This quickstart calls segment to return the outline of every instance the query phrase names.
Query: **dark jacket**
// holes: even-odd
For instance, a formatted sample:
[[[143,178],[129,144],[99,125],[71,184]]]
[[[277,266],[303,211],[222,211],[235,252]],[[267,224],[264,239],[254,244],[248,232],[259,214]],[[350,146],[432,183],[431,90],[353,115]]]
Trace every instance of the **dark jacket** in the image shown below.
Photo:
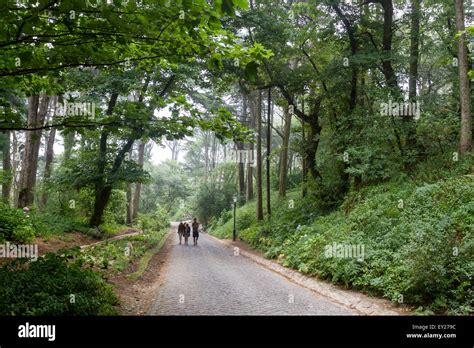
[[[190,235],[191,229],[189,225],[186,227],[185,228],[184,236],[185,236],[189,237]]]

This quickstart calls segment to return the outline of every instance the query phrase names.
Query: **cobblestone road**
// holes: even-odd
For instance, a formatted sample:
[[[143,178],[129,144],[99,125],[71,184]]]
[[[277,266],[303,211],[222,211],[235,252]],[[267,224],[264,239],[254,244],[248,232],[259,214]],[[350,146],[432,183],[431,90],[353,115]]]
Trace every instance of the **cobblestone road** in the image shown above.
[[[191,245],[187,246],[175,244],[171,252],[169,264],[164,275],[165,279],[158,291],[155,301],[150,311],[150,315],[356,315],[356,312],[334,303],[312,291],[291,282],[282,276],[263,267],[243,256],[235,256],[233,251],[206,234],[201,233],[198,246]],[[177,238],[175,233],[171,238]]]

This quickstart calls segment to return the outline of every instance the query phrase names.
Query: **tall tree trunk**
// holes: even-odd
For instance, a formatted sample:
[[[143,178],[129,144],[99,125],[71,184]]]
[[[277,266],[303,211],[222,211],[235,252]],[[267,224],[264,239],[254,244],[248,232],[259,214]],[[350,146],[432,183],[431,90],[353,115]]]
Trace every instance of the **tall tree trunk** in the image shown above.
[[[103,213],[108,202],[110,198],[112,187],[110,186],[104,186],[100,191],[96,192],[94,203],[94,208],[93,213],[91,217],[89,225],[92,227],[98,227],[102,223],[102,219]]]
[[[130,227],[133,223],[133,208],[134,206],[132,188],[132,183],[128,182],[126,185],[126,224]],[[130,160],[133,160],[133,146],[130,152]]]
[[[246,180],[247,178],[246,189],[246,200],[247,202],[253,199],[254,198],[253,187],[253,169],[254,164],[249,162],[247,164],[247,175]],[[249,151],[252,155],[253,156],[254,149],[254,145],[252,142],[249,146]],[[253,162],[256,159],[252,159]]]
[[[301,110],[295,107],[294,110],[296,116],[301,120],[303,129],[303,142],[306,143],[304,154],[303,153],[303,180],[307,179],[306,166],[304,165],[304,161],[306,158],[307,165],[307,169],[311,174],[314,179],[320,179],[321,176],[316,166],[316,155],[319,144],[322,128],[319,123],[319,118],[320,108],[322,100],[322,96],[314,96],[314,90],[310,100],[310,109],[308,113],[306,113],[304,105],[304,96],[302,99],[302,105]],[[280,90],[287,101],[290,105],[294,105],[294,98],[290,95],[288,91],[281,87]],[[304,127],[305,122],[310,126],[310,131],[305,142]],[[303,182],[303,198],[306,194],[305,185]]]
[[[98,177],[95,183],[95,196],[93,213],[89,223],[91,227],[98,227],[102,222],[103,212],[110,196],[111,190],[112,188],[106,186],[105,171],[107,159],[106,157],[107,151],[107,142],[109,131],[105,125],[101,133],[99,143],[99,150],[97,166],[98,172]],[[107,115],[112,115],[114,109],[118,98],[118,93],[113,93],[109,101],[108,108],[106,112]]]
[[[12,179],[11,178],[12,174],[11,170],[12,168],[11,164],[10,141],[10,131],[4,131],[4,140],[2,152],[2,157],[3,169],[4,173],[9,177],[4,179],[2,186],[2,199],[4,203],[9,204],[10,200],[11,186]]]
[[[255,165],[254,150],[254,144],[253,142],[249,144],[249,154],[252,160],[247,163],[247,172],[246,195],[246,201],[248,202],[254,198],[253,187],[253,169]],[[250,110],[250,115],[248,125],[249,123],[249,129],[254,129],[255,127],[256,110],[255,109],[255,98],[252,96],[246,95],[243,97],[248,98]]]
[[[238,151],[239,151],[239,155],[237,156],[238,160],[238,173],[239,191],[239,195],[242,197],[246,196],[245,195],[245,170],[244,161],[245,155],[240,155],[244,149],[244,145],[243,142],[238,142],[235,144]]]
[[[44,171],[43,183],[47,183],[49,180],[51,176],[52,168],[52,164],[54,156],[54,146],[56,130],[55,128],[52,128],[49,133],[46,148],[46,157]],[[44,207],[46,206],[48,199],[48,195],[46,191],[44,189],[44,191],[41,198],[41,206]]]
[[[205,131],[204,142],[204,147],[205,165],[205,180],[207,183],[209,176],[209,132],[207,131]]]
[[[288,105],[285,104],[284,109],[284,122],[285,122],[282,142],[282,146],[280,154],[279,184],[279,197],[282,198],[286,197],[287,181],[288,161],[289,143],[291,127],[291,123],[292,117],[289,112]]]
[[[179,140],[173,140],[171,143],[171,145],[169,145],[169,142],[166,143],[171,150],[172,151],[172,155],[171,159],[176,161],[178,160],[179,152]]]
[[[294,158],[293,153],[289,153],[288,168],[288,174],[291,176],[293,173],[293,168]]]
[[[139,207],[140,199],[142,184],[140,183],[136,183],[135,188],[132,207],[133,207],[132,214],[132,219],[133,221],[137,220]],[[142,167],[143,169],[144,161],[144,155],[146,143],[147,142],[141,141],[138,150],[138,163],[141,169]]]
[[[36,182],[36,178],[38,163],[39,147],[40,149],[42,130],[37,130],[33,131],[27,131],[25,135],[25,149],[20,178],[18,205],[19,208],[21,208],[32,205],[34,201],[34,197]],[[41,94],[41,99],[39,95],[29,97],[28,108],[28,128],[40,127],[43,125],[48,108],[50,98],[45,94]]]
[[[316,155],[319,144],[319,139],[321,131],[318,120],[315,120],[309,123],[309,127],[310,125],[307,141],[308,143],[306,152],[307,158],[307,163],[308,169],[314,179],[320,178],[321,176],[317,168],[316,159]]]
[[[419,52],[420,25],[420,19],[421,11],[420,0],[411,0],[411,23],[410,46],[410,56],[409,79],[409,97],[410,101],[415,101],[417,96],[417,84],[418,74]]]
[[[468,67],[467,50],[465,42],[465,32],[464,15],[463,0],[454,0],[456,19],[456,28],[457,32],[461,32],[463,34],[459,37],[458,46],[458,62],[459,68],[460,90],[461,116],[461,124],[459,150],[462,155],[463,154],[471,150],[472,146],[472,122],[470,100],[470,88],[468,74]]]
[[[18,196],[19,178],[19,174],[20,158],[20,154],[17,136],[17,132],[13,131],[11,132],[12,138],[12,151],[11,155],[12,161],[12,179],[13,189],[12,191],[13,203],[12,205],[16,207],[18,203]]]
[[[384,75],[387,85],[394,91],[396,97],[400,98],[402,94],[398,84],[397,78],[392,64],[392,49],[393,27],[393,12],[394,12],[392,0],[381,0],[381,3],[384,10],[383,35],[383,49],[384,57],[382,60],[382,71]]]
[[[272,107],[271,88],[268,89],[267,112],[267,138],[266,167],[266,196],[267,212],[269,219],[271,216],[271,190],[270,173],[271,165],[270,161],[271,151],[271,138],[272,132],[271,128],[272,124]]]
[[[75,146],[76,140],[76,132],[73,127],[71,130],[66,128],[62,133],[64,145],[64,150],[62,162],[65,164],[70,160],[73,148]],[[58,96],[58,98],[56,102],[62,103],[63,101],[63,96]],[[82,136],[81,140],[82,144],[80,145],[84,145],[84,136]]]
[[[392,0],[379,0],[384,10],[383,33],[383,41],[382,39],[383,48],[382,71],[387,85],[390,89],[391,94],[396,100],[398,102],[402,101],[403,97],[402,92],[398,84],[397,78],[392,63],[392,49],[393,27],[393,14],[394,12]],[[392,114],[391,121],[398,148],[403,161],[405,161],[405,152],[403,147],[400,133],[398,129],[393,115]]]
[[[418,75],[419,53],[420,23],[421,8],[420,7],[420,0],[411,0],[411,23],[410,46],[410,55],[409,78],[409,101],[414,104],[417,100],[417,85]],[[404,117],[406,128],[406,140],[407,148],[412,151],[416,151],[416,127],[414,115]],[[412,170],[416,158],[412,157],[407,159],[405,166],[406,170]]]
[[[212,170],[214,170],[216,165],[216,152],[217,148],[216,137],[213,133],[212,135],[211,153],[211,166]]]
[[[308,169],[307,156],[306,152],[304,152],[302,158],[302,184],[303,182],[302,189],[302,198],[306,197],[307,193],[307,187]],[[304,121],[302,120],[301,119],[302,135],[302,144],[306,144],[307,139],[306,138],[306,134],[305,129],[306,125]],[[304,98],[302,98],[302,109],[304,113]]]
[[[52,127],[48,134],[45,153],[45,162],[43,180],[43,184],[47,184],[51,176],[53,157],[54,159],[54,145],[55,141],[56,129]],[[44,208],[46,206],[48,199],[48,194],[44,186],[40,202],[40,206]],[[51,118],[53,121],[56,114],[56,105],[58,101],[58,97],[52,97],[53,109],[53,113]]]
[[[134,205],[132,199],[133,199],[132,194],[132,185],[131,183],[127,183],[126,190],[126,198],[127,202],[126,207],[126,224],[130,226],[131,225],[132,225],[133,220],[132,215],[132,211],[134,207]]]
[[[245,197],[246,193],[245,186],[245,163],[248,159],[248,156],[243,154],[244,148],[244,143],[240,141],[236,142],[237,151],[239,151],[239,155],[236,157],[239,159],[238,164],[238,173],[239,189],[239,193],[240,197]],[[242,110],[240,122],[242,125],[246,125],[247,113],[247,102],[246,98],[244,94],[242,94]]]
[[[75,131],[72,129],[70,129],[63,133],[64,145],[64,150],[63,159],[64,163],[68,162],[71,156],[72,150],[74,146],[75,142]]]
[[[257,93],[256,117],[257,137],[256,145],[257,149],[256,151],[257,153],[257,175],[256,179],[257,197],[257,221],[263,220],[263,203],[262,180],[262,143],[261,139],[262,133],[262,92],[259,90]]]
[[[96,190],[95,195],[94,210],[90,222],[90,227],[97,227],[102,223],[102,219],[105,208],[110,198],[113,187],[115,183],[112,178],[111,181],[102,181],[100,190]],[[144,129],[135,130],[135,131],[123,146],[118,153],[115,158],[110,172],[110,177],[113,178],[116,176],[125,158],[126,153],[130,151],[135,141],[143,135]]]
[[[309,130],[306,142],[307,142],[306,149],[306,156],[307,168],[313,179],[322,178],[317,168],[316,157],[317,151],[319,146],[320,136],[322,129],[319,123],[319,118],[320,108],[322,100],[320,97],[311,96],[311,101],[308,120]]]
[[[130,213],[130,224],[137,219],[140,205],[140,199],[141,193],[142,183],[138,182],[135,186],[135,190],[132,198],[131,185],[130,188],[130,195],[131,209],[129,209]],[[146,143],[143,139],[140,143],[138,150],[138,163],[141,169],[143,169]],[[146,79],[137,102],[143,103],[145,95],[148,89],[149,84],[151,79],[150,75],[147,75]],[[179,141],[175,139],[173,146],[172,157],[173,161],[178,159],[179,145]]]

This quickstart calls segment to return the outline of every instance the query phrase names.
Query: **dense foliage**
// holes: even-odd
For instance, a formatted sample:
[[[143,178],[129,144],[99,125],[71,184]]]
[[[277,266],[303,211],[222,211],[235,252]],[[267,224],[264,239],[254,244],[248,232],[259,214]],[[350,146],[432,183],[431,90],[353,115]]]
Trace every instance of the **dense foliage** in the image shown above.
[[[62,255],[58,254],[48,254],[34,262],[28,263],[17,261],[4,265],[0,269],[0,279],[2,286],[0,293],[0,315],[111,315],[116,314],[115,306],[118,300],[111,287],[97,274],[90,269],[84,269],[82,259],[70,260],[78,251],[69,251]]]
[[[32,222],[30,217],[25,214],[21,209],[15,209],[8,206],[0,202],[0,241],[10,240],[21,243],[31,242],[35,235],[35,228]]]

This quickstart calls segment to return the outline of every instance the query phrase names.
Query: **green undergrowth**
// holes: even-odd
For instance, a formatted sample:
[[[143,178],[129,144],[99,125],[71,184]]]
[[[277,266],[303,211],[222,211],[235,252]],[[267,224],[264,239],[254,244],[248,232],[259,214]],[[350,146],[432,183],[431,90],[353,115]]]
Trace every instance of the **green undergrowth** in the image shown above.
[[[271,221],[256,223],[254,201],[237,209],[237,228],[239,237],[271,258],[276,258],[284,265],[331,282],[384,297],[393,301],[413,305],[418,313],[466,314],[472,313],[474,295],[472,279],[474,272],[474,177],[469,174],[427,183],[410,180],[400,180],[367,187],[349,194],[338,209],[330,213],[324,213],[308,199],[300,199],[300,191],[290,192],[286,200],[274,201],[274,208]],[[212,224],[210,233],[221,238],[231,238],[234,221],[228,213]],[[349,256],[341,251],[348,246],[355,252]],[[342,252],[332,254],[328,251],[337,250]]]
[[[84,265],[84,260],[78,256],[78,250],[68,250],[56,254],[52,253],[48,254],[34,262],[29,262],[23,259],[16,260],[1,267],[0,272],[0,284],[2,284],[2,291],[0,291],[0,315],[27,315],[42,316],[55,315],[59,316],[70,315],[113,315],[117,314],[118,299],[112,289],[99,274]]]
[[[163,229],[159,231],[152,231],[112,241],[107,241],[81,251],[79,247],[61,250],[54,253],[49,253],[35,261],[29,261],[25,259],[15,259],[0,266],[0,315],[117,315],[119,300],[112,287],[107,283],[107,279],[122,272],[126,273],[133,263],[138,263],[137,270],[131,274],[131,279],[136,280],[142,275],[154,253],[158,252],[163,243],[168,229]]]
[[[152,231],[120,239],[102,243],[84,250],[82,256],[87,264],[98,271],[108,275],[115,274],[126,271],[133,262],[137,260],[141,260],[143,257],[148,258],[151,250],[155,250],[164,240],[168,230],[164,229],[159,231]]]

